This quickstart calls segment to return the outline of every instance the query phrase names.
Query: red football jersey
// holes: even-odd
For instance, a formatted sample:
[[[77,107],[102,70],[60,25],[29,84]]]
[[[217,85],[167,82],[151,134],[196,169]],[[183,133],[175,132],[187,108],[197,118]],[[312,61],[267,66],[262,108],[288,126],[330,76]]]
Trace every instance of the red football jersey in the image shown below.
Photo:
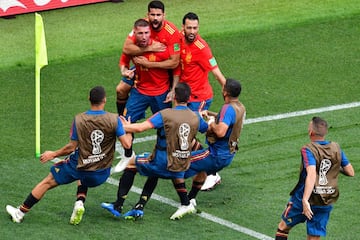
[[[185,36],[182,36],[181,45],[181,70],[180,81],[188,83],[191,89],[190,102],[195,101],[202,101],[207,100],[213,97],[213,91],[211,86],[208,80],[208,73],[212,70],[218,67],[216,60],[213,55],[210,48],[206,42],[198,34],[196,38],[191,44],[186,43]]]

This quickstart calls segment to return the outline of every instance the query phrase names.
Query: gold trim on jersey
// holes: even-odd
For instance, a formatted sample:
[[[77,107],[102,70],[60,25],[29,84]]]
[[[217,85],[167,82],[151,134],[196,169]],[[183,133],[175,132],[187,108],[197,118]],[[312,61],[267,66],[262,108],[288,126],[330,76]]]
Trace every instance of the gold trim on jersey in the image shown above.
[[[201,41],[197,40],[193,43],[200,49],[203,49],[205,46]]]
[[[177,31],[168,24],[165,24],[165,27],[164,27],[166,31],[170,33],[171,35],[175,33],[173,32]]]

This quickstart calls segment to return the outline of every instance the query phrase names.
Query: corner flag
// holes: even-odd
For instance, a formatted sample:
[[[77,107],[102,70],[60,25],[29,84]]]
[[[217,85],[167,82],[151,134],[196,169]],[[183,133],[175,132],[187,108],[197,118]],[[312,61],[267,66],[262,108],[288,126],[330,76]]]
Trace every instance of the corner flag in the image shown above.
[[[42,67],[48,65],[47,53],[46,46],[45,35],[42,17],[39,14],[35,13],[35,99],[35,108],[36,114],[35,118],[36,122],[36,157],[40,157],[40,71]]]

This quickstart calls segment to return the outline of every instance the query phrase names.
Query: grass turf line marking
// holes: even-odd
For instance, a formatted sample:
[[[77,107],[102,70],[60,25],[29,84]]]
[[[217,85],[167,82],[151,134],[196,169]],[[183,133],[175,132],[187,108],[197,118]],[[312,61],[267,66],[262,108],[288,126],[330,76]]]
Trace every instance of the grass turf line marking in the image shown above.
[[[358,107],[360,106],[360,102],[353,102],[351,103],[338,105],[334,105],[326,107],[311,109],[300,111],[291,112],[282,114],[273,115],[250,119],[245,119],[244,124],[249,124],[270,121],[277,120],[294,117],[302,116],[312,114],[332,111],[345,109]],[[211,221],[222,225],[237,231],[248,235],[253,237],[257,239],[268,240],[273,239],[273,238],[236,224],[204,212],[197,214],[201,217]],[[180,204],[175,201],[156,194],[152,194],[152,198],[159,201],[177,208]],[[156,139],[156,135],[151,135],[153,136],[148,136],[134,139],[134,143],[140,143],[150,141]],[[113,178],[109,177],[107,182],[116,186],[118,185],[118,181]],[[141,189],[133,186],[130,190],[136,193],[141,194]],[[116,147],[118,149],[122,147],[118,141]],[[122,151],[116,150],[120,152]]]
[[[300,116],[324,112],[339,110],[358,107],[360,106],[360,102],[354,102],[352,103],[344,104],[306,110],[274,115],[267,116],[245,120],[244,124],[249,124],[282,119]],[[237,231],[248,235],[253,237],[257,239],[266,240],[274,239],[270,237],[252,230],[233,223],[204,212],[197,214],[201,217],[211,221],[222,225]],[[179,203],[175,201],[161,196],[154,193],[152,194],[152,198],[161,202],[177,208],[179,205]],[[156,139],[156,135],[148,136],[141,138],[134,139],[134,143],[138,143],[150,141]],[[118,180],[111,177],[107,178],[107,182],[113,185],[118,186]],[[131,191],[141,195],[141,189],[134,186],[131,189]],[[116,148],[119,153],[124,151],[119,149],[122,148],[119,142],[116,143]],[[55,158],[53,162],[59,161],[61,159]]]
[[[270,237],[252,230],[241,226],[231,222],[217,217],[207,213],[203,212],[202,212],[198,214],[197,215],[203,218],[237,231],[253,237],[257,239],[266,240],[272,240],[274,239]],[[157,194],[153,193],[151,197],[151,198],[176,208],[179,207],[179,203],[175,201],[161,196]],[[107,178],[107,182],[113,185],[118,186],[118,180],[115,179],[111,177]],[[131,191],[136,193],[140,195],[142,191],[143,190],[137,187],[133,186],[132,185]]]

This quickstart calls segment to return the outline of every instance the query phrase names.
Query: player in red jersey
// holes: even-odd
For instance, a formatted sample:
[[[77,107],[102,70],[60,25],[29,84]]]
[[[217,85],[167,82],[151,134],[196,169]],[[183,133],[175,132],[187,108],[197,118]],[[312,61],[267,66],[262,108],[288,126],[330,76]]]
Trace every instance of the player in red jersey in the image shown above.
[[[161,106],[170,105],[174,90],[179,77],[175,70],[172,72],[173,69],[178,67],[180,56],[180,33],[176,26],[169,21],[165,20],[164,5],[161,1],[151,1],[148,6],[148,19],[150,26],[150,37],[153,44],[140,44],[136,39],[136,34],[130,33],[124,44],[123,53],[129,56],[136,66],[136,73],[138,77],[135,87],[130,87],[131,91],[130,98],[126,105],[127,111],[126,116],[131,116],[131,121],[134,122],[138,120],[145,110],[144,103],[147,102],[151,107],[153,114],[156,110],[160,110]],[[102,203],[101,206],[112,213],[115,216],[121,216],[122,207],[125,200],[134,180],[136,172],[132,169],[126,168],[120,179],[118,188],[117,199],[114,203]],[[134,73],[126,63],[121,69],[123,76],[129,78],[134,77]],[[146,185],[155,188],[157,184],[157,178],[148,178]],[[154,66],[143,66],[143,61],[150,62]],[[173,87],[170,92],[170,80],[174,75]],[[156,73],[162,71],[161,78],[157,79]],[[168,86],[164,94],[158,95],[161,92]],[[127,93],[122,97],[128,97]],[[125,64],[128,60],[123,59]],[[150,78],[144,80],[145,76]],[[167,78],[163,77],[167,74]],[[120,160],[120,165],[123,164]]]
[[[132,59],[134,63],[145,66],[146,68],[160,68],[169,70],[169,78],[173,81],[172,86],[175,86],[179,78],[178,74],[171,71],[177,67],[178,67],[180,60],[180,39],[181,37],[179,31],[174,24],[165,19],[165,5],[160,1],[151,1],[148,5],[147,19],[150,24],[151,34],[150,36],[153,40],[151,44],[146,46],[140,46],[136,44],[136,40],[132,31],[125,41],[123,48],[123,53],[132,56],[137,56]],[[116,89],[117,93],[117,106],[119,115],[124,115],[123,113],[129,93],[133,84],[132,80],[124,78],[118,85]],[[162,52],[164,51],[169,51],[170,57],[163,61],[150,61],[151,65],[146,66],[144,64],[148,59],[142,54],[150,52]],[[170,102],[174,91],[173,87],[167,97],[167,101]],[[127,77],[127,69],[121,69],[122,76]]]
[[[191,89],[191,94],[188,106],[194,111],[199,111],[208,110],[213,100],[213,91],[208,79],[209,72],[210,71],[223,88],[226,80],[219,68],[210,48],[206,42],[199,34],[199,18],[196,13],[189,12],[183,17],[182,24],[181,55],[181,67],[180,82],[185,82],[189,84]],[[217,172],[216,174],[208,176],[202,186],[201,190],[211,190],[215,185],[220,183],[221,178]]]

